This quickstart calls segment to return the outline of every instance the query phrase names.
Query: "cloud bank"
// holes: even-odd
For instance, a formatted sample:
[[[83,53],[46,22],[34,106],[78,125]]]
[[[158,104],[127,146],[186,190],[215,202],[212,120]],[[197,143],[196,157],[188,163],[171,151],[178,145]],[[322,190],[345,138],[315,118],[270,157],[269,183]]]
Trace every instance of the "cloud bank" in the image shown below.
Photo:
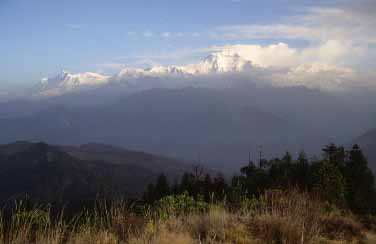
[[[129,71],[129,66],[137,68],[150,68],[150,70],[177,70],[183,73],[190,69],[201,70],[205,62],[199,62],[210,54],[219,53],[223,56],[240,57],[251,64],[253,68],[241,73],[241,77],[255,80],[276,86],[304,86],[308,88],[335,91],[362,88],[376,88],[376,80],[375,65],[376,61],[376,33],[374,29],[376,25],[376,4],[371,1],[362,1],[361,5],[354,3],[350,5],[334,8],[311,8],[301,11],[299,15],[288,17],[279,22],[264,24],[250,24],[219,26],[204,31],[187,33],[170,31],[160,32],[149,30],[140,33],[128,32],[128,37],[141,38],[160,38],[167,41],[174,37],[185,38],[204,38],[229,44],[214,45],[203,48],[187,48],[168,53],[139,54],[135,56],[119,56],[115,60],[99,65],[104,69],[120,72],[125,68]],[[269,44],[255,44],[260,42]],[[141,70],[140,73],[149,73]]]
[[[220,26],[207,30],[207,37],[218,41],[231,43],[227,45],[212,46],[192,51],[192,55],[207,55],[213,52],[225,52],[239,55],[245,59],[250,60],[256,67],[264,69],[263,73],[268,73],[267,80],[279,85],[302,85],[312,88],[335,90],[362,87],[376,87],[375,65],[376,61],[376,33],[374,29],[376,25],[376,3],[372,1],[361,1],[344,6],[335,8],[311,8],[303,10],[300,15],[289,17],[278,23]],[[263,45],[253,44],[261,41],[267,41],[273,44]],[[181,55],[181,60],[187,59],[188,55]]]

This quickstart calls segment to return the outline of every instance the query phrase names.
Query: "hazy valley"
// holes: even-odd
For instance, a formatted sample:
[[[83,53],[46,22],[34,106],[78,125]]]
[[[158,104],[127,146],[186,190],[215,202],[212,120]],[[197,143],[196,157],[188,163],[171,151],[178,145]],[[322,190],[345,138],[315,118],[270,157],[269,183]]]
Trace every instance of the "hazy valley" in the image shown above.
[[[376,1],[372,0],[298,0],[144,1],[120,0],[0,1],[0,244],[271,244],[376,244]]]

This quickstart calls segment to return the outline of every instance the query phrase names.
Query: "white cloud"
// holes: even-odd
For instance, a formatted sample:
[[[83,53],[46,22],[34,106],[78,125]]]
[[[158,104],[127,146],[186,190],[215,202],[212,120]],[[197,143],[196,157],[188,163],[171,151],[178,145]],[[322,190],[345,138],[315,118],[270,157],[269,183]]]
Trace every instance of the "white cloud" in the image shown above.
[[[374,62],[376,58],[376,34],[374,30],[376,25],[376,13],[370,9],[376,10],[376,3],[369,1],[368,8],[361,4],[334,8],[313,8],[305,10],[302,15],[290,17],[281,22],[262,25],[258,24],[222,26],[209,30],[209,37],[220,40],[227,40],[227,42],[251,42],[258,39],[262,40],[266,39],[277,44],[269,45],[233,45],[215,46],[205,49],[209,51],[227,51],[237,53],[250,60],[256,65],[268,68],[274,67],[278,69],[268,69],[272,77],[279,80],[279,84],[308,84],[312,87],[324,86],[330,84],[338,86],[361,86],[365,84],[375,86],[376,76],[372,70],[376,69]],[[287,41],[300,40],[307,44],[293,47],[280,41]]]
[[[266,46],[256,45],[236,45],[214,46],[203,50],[210,52],[219,52],[223,51],[232,53],[236,53],[245,58],[249,60],[254,64],[264,67],[274,66],[281,67],[286,67],[296,65],[298,62],[298,51],[289,47],[286,43],[275,44]]]
[[[280,86],[303,85],[310,88],[330,90],[335,90],[364,85],[365,79],[360,79],[360,73],[354,68],[342,61],[350,59],[354,52],[348,44],[333,40],[314,47],[300,48],[294,48],[285,43],[281,43],[268,45],[236,45],[214,46],[203,50],[206,52],[225,52],[231,54],[238,54],[242,57],[252,62],[255,67],[253,71],[259,72],[257,79],[266,82],[270,82],[275,85]]]
[[[320,45],[303,48],[294,48],[285,43],[280,42],[280,43],[268,45],[246,45],[242,44],[236,45],[214,46],[206,49],[203,49],[209,52],[224,51],[236,53],[247,59],[252,61],[255,65],[266,67],[292,67],[308,63],[320,63],[328,65],[342,65],[346,66],[346,62],[342,62],[354,54],[356,56],[360,55],[360,50],[354,50],[352,46],[347,43],[334,40],[330,40]]]
[[[248,42],[258,39],[267,40],[278,42],[281,40],[301,40],[309,43],[299,50],[304,59],[299,62],[308,60],[326,63],[339,63],[342,65],[348,65],[360,67],[370,65],[367,61],[370,55],[376,55],[376,31],[374,31],[376,24],[376,14],[372,11],[364,7],[360,8],[361,4],[335,8],[311,8],[306,10],[300,15],[290,17],[281,22],[262,25],[258,24],[222,26],[214,28],[209,31],[209,37],[220,40]],[[370,9],[376,9],[376,4],[369,2]]]
[[[325,42],[329,40],[348,40],[354,43],[376,43],[376,32],[372,30],[376,24],[376,16],[373,14],[367,14],[347,8],[310,8],[302,15],[291,17],[280,23],[274,23],[263,25],[256,24],[246,25],[239,25],[223,26],[217,27],[211,30],[218,38],[223,38],[229,40],[254,39],[300,39],[315,42]]]
[[[169,38],[171,35],[171,33],[169,32],[164,32],[160,35],[164,38]]]
[[[311,64],[305,64],[292,68],[286,73],[276,77],[278,79],[273,81],[276,85],[282,86],[301,85],[305,86],[309,88],[331,90],[341,90],[348,89],[349,85],[356,81],[357,75],[352,69],[348,68],[333,66],[326,65],[319,63],[313,63]]]
[[[191,34],[193,35],[191,36],[196,37],[200,37],[200,33],[196,32],[195,32]]]
[[[146,38],[150,38],[154,36],[154,33],[152,31],[148,30],[145,31],[141,34]]]
[[[170,53],[158,53],[134,56],[119,61],[135,66],[143,65],[147,63],[151,65],[161,64],[166,65],[180,65],[188,62],[197,63],[199,59],[211,52],[225,52],[236,53],[260,68],[256,70],[259,80],[269,81],[280,86],[289,85],[304,85],[311,88],[318,88],[323,87],[329,89],[349,87],[376,86],[376,73],[374,72],[376,59],[376,34],[374,30],[376,23],[375,4],[370,1],[369,8],[360,7],[355,5],[335,8],[313,8],[305,10],[301,15],[289,17],[278,23],[222,26],[210,29],[206,32],[180,33],[164,32],[159,35],[163,38],[188,36],[194,38],[205,36],[216,40],[251,44],[231,44],[219,46],[213,46],[202,49],[192,49],[180,50]],[[275,44],[265,45],[252,44],[255,39],[268,40]],[[155,34],[150,31],[146,31],[140,35],[149,38]],[[304,44],[296,45],[287,44],[296,40],[303,41]]]

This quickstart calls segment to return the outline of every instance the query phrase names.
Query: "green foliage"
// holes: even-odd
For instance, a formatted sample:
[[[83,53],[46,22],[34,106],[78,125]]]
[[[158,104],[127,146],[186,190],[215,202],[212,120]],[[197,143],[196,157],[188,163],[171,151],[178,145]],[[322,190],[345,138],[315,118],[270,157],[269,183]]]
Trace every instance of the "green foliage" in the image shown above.
[[[163,174],[161,174],[157,179],[156,185],[154,186],[151,182],[148,186],[144,194],[144,195],[143,199],[147,202],[149,203],[153,203],[154,201],[159,199],[170,194],[171,192],[170,184],[169,183],[167,177]]]
[[[295,171],[293,176],[295,185],[302,188],[302,190],[307,190],[311,188],[312,184],[312,177],[311,166],[304,151],[300,151],[298,158],[295,165]]]
[[[180,184],[176,183],[171,188],[166,177],[162,174],[158,179],[156,185],[149,185],[144,198],[149,204],[161,199],[173,201],[166,204],[174,209],[176,198],[164,197],[170,194],[181,196],[189,196],[198,201],[203,200],[209,204],[226,200],[233,203],[239,207],[243,207],[246,202],[259,196],[269,189],[287,190],[295,187],[303,191],[309,191],[319,195],[332,208],[349,208],[352,212],[363,215],[376,213],[376,194],[374,177],[368,167],[367,162],[359,147],[355,145],[349,152],[342,147],[338,147],[334,143],[323,148],[323,160],[309,161],[304,152],[300,152],[296,160],[288,151],[282,158],[277,158],[270,160],[263,159],[263,163],[257,166],[252,162],[240,169],[240,175],[234,176],[229,186],[221,174],[213,177],[209,174],[204,174],[203,169],[199,166],[194,167],[192,172],[187,172],[182,176]],[[255,203],[251,200],[251,205]]]
[[[241,192],[248,196],[252,196],[257,195],[261,192],[265,190],[267,188],[269,183],[268,178],[264,170],[255,166],[254,162],[250,162],[249,165],[240,169],[241,173],[241,175],[237,177],[233,180],[234,187],[240,187]]]
[[[376,199],[375,182],[374,177],[371,171],[368,167],[367,161],[363,154],[358,145],[354,145],[352,149],[349,153],[349,159],[346,163],[345,166],[344,174],[346,178],[346,194],[345,196],[349,207],[353,212],[361,214],[365,214],[369,213],[373,211],[376,204]]]
[[[179,216],[184,215],[190,213],[200,213],[207,210],[209,205],[203,199],[195,200],[193,197],[189,196],[187,192],[179,195],[172,195],[164,197],[158,201],[154,203],[153,207],[155,210],[156,215],[157,213],[158,218],[165,219],[172,216]]]
[[[328,201],[329,203],[343,205],[344,201],[345,189],[345,183],[344,178],[338,166],[329,161],[324,160],[318,163],[314,166],[315,168],[313,172],[314,184],[314,190],[320,194],[322,198]]]

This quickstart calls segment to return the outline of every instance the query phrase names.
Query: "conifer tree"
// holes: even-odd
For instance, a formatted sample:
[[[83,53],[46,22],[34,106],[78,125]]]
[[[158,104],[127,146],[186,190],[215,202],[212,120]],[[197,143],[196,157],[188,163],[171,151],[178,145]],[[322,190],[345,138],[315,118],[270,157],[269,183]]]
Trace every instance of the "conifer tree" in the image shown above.
[[[349,158],[345,166],[346,190],[346,198],[349,208],[354,212],[362,214],[368,213],[376,208],[375,203],[376,197],[374,176],[371,171],[368,167],[367,161],[358,145],[354,145],[349,152]]]
[[[318,163],[315,166],[313,178],[314,178],[314,190],[322,196],[324,200],[328,201],[329,203],[343,206],[344,202],[345,192],[345,183],[344,178],[337,164],[333,162],[327,160],[323,160]]]
[[[157,199],[159,199],[169,194],[170,194],[170,188],[169,183],[166,176],[163,174],[161,174],[158,178],[155,187],[155,194]]]

